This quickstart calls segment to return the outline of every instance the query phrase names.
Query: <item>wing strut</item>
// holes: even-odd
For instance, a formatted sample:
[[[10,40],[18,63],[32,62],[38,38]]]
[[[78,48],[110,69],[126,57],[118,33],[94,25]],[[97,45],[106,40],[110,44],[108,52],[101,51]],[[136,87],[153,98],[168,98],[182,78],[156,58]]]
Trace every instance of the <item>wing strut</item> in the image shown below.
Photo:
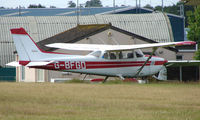
[[[102,83],[105,83],[107,81],[108,77],[107,75],[106,77],[103,81]]]
[[[154,47],[152,53],[151,54],[142,66],[142,67],[139,68],[135,76],[138,77],[138,76],[144,67],[151,58],[155,52],[158,48],[159,47]]]
[[[84,79],[83,77],[83,81],[84,81],[88,74],[85,74]]]

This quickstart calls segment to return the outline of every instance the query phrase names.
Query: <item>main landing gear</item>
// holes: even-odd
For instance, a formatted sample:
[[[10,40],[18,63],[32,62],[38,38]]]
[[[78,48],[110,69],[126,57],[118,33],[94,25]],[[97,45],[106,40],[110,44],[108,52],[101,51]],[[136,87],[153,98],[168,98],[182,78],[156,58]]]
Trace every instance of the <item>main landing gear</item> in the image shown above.
[[[149,83],[148,77],[144,76],[146,77],[141,77],[141,80],[138,79],[138,83],[141,84],[145,84]]]
[[[108,77],[109,76],[106,76],[102,83],[105,83],[107,81]]]

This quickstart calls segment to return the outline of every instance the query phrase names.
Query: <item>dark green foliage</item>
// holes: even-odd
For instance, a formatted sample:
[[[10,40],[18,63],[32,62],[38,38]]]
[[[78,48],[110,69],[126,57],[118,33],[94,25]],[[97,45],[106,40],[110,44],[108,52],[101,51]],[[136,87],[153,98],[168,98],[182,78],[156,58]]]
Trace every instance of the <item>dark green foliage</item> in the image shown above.
[[[73,1],[69,1],[68,4],[70,6],[67,6],[71,8],[76,7],[76,5]]]
[[[188,36],[187,36],[189,40],[196,41],[199,45],[200,41],[200,6],[197,6],[194,11],[194,12],[191,11],[187,12],[188,20],[188,25],[189,23],[188,27],[190,30],[188,32]],[[199,49],[200,47],[199,47],[197,52],[196,53],[195,59],[200,60],[200,51]]]
[[[87,1],[85,7],[102,7],[103,6],[100,0],[89,0],[91,1]]]
[[[148,4],[144,6],[144,8],[153,9],[151,10],[155,9],[149,4]]]
[[[56,6],[50,6],[50,8],[56,8]]]
[[[31,4],[27,7],[30,8],[45,8],[47,7],[40,5],[42,4],[34,5]]]

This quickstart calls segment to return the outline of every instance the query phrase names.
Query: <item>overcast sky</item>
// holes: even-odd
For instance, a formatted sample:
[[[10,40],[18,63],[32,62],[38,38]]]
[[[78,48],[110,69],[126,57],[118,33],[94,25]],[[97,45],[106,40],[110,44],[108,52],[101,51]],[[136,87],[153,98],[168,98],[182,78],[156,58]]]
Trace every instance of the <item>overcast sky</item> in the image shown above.
[[[56,6],[58,8],[66,8],[68,5],[68,1],[71,1],[69,0],[0,0],[0,6],[2,6],[8,8],[15,8],[19,6],[20,5],[22,7],[27,7],[31,4],[39,4],[43,5],[47,7],[52,6]],[[121,6],[122,4],[125,5],[135,6],[136,2],[136,0],[115,0],[116,5]],[[162,0],[145,0],[141,0],[142,7],[143,6],[147,4],[151,4],[153,6],[161,5],[162,4]],[[104,7],[105,6],[111,6],[109,7],[113,6],[113,0],[101,0],[101,1]],[[163,0],[164,1],[164,5],[166,6],[175,4],[180,0]],[[81,4],[86,2],[87,1],[89,0],[79,0],[79,5],[81,2]],[[78,1],[76,0],[71,0],[76,3]]]

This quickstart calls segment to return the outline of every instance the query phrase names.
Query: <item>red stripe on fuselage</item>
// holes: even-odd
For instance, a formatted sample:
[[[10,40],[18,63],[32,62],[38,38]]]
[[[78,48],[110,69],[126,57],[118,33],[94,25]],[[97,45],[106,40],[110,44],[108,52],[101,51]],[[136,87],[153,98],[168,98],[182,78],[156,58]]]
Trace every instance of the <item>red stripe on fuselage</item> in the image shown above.
[[[155,64],[153,65],[162,65],[168,62],[167,60],[163,61],[155,61]]]
[[[38,68],[54,70],[73,70],[90,69],[97,69],[110,68],[114,68],[131,67],[141,67],[144,63],[146,61],[131,61],[123,62],[119,61],[119,62],[114,61],[110,62],[104,62],[100,61],[102,62],[90,61],[85,62],[83,61],[58,61],[60,62],[52,63],[51,63],[46,66],[39,66],[35,68]],[[162,65],[166,62],[164,61],[154,61],[156,62],[152,65]],[[144,66],[149,66],[151,65],[151,61],[150,61]]]
[[[133,67],[142,66],[144,63],[144,61],[130,61],[124,62],[120,61],[118,62],[86,62],[86,69],[90,69],[105,68],[110,68],[125,67]],[[150,61],[145,65],[148,66],[149,66],[151,62]]]

